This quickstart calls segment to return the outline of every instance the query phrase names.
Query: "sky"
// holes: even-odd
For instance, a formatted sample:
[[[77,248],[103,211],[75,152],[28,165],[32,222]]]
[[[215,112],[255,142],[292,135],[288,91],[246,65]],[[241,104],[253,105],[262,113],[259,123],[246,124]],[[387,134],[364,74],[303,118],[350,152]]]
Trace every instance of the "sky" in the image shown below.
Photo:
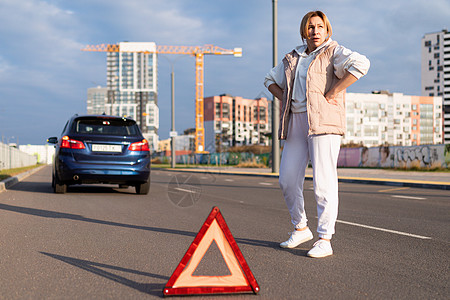
[[[263,83],[264,77],[272,66],[272,0],[266,0],[79,0],[0,0],[0,133],[3,142],[43,145],[49,136],[59,136],[66,121],[75,113],[86,114],[87,88],[106,85],[106,53],[81,51],[85,46],[105,43],[114,44],[124,41],[135,42],[154,42],[159,45],[172,45],[193,46],[209,44],[228,49],[243,48],[243,57],[213,55],[205,57],[204,76],[204,97],[227,94],[251,99],[270,95]],[[326,0],[309,1],[297,0],[278,0],[278,60],[302,42],[299,35],[299,25],[302,18],[309,10],[321,10],[326,13],[333,27],[333,39],[344,46],[367,56],[371,62],[369,73],[349,88],[348,92],[369,93],[374,90],[387,90],[408,95],[420,95],[421,39],[425,33],[438,32],[450,27],[450,0],[398,0],[394,1]],[[195,97],[195,62],[193,57],[185,55],[159,55],[158,70],[158,103],[160,116],[159,133],[160,139],[168,139],[171,124],[170,75],[172,63],[175,73],[175,127],[180,135],[185,129],[194,127]]]

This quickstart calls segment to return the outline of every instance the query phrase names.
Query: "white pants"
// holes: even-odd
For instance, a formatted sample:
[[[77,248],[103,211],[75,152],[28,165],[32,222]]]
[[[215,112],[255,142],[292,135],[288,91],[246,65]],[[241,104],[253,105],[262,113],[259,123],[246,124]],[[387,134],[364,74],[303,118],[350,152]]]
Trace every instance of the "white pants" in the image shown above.
[[[307,219],[304,204],[303,187],[305,176],[305,171],[310,159],[313,170],[313,181],[315,197],[317,203],[318,223],[317,231],[321,238],[331,239],[335,231],[335,224],[338,212],[338,188],[337,163],[340,147],[341,136],[331,134],[308,136],[308,127],[307,112],[303,113],[293,113],[290,118],[288,134],[284,146],[280,166],[279,182],[289,211],[291,216],[291,221],[297,229],[307,226]]]

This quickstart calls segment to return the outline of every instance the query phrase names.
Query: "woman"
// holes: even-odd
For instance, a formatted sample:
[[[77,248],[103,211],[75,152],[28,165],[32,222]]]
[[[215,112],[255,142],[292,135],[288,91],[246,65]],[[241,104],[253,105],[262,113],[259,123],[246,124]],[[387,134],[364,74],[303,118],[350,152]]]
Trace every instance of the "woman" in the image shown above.
[[[345,131],[345,112],[344,97],[345,89],[367,73],[370,63],[366,57],[343,47],[331,39],[332,27],[326,15],[320,11],[313,11],[306,14],[301,21],[300,32],[302,39],[305,43],[286,55],[282,62],[266,75],[264,84],[273,95],[282,101],[280,120],[279,138],[285,140],[280,166],[279,182],[295,229],[288,240],[279,245],[284,248],[293,248],[312,239],[313,235],[307,225],[307,219],[304,206],[303,189],[306,168],[310,159],[313,168],[314,190],[317,205],[319,238],[307,255],[311,257],[323,257],[332,255],[331,238],[334,233],[338,210],[338,190],[337,163],[341,138]]]

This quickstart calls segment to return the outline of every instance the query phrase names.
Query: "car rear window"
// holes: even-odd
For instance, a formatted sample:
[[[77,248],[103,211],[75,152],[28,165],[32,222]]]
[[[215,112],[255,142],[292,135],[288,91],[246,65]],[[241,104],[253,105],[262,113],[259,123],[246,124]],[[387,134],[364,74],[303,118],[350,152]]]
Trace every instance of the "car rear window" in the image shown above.
[[[134,136],[139,135],[138,128],[135,121],[126,119],[118,119],[96,118],[84,118],[75,120],[74,125],[73,132],[81,134],[104,135]]]

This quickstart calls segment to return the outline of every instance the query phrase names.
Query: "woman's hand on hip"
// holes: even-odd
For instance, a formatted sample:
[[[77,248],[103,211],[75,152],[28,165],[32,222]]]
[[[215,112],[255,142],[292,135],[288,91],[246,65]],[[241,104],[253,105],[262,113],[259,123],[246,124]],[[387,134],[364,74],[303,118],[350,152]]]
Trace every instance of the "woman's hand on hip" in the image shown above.
[[[338,103],[336,99],[336,93],[333,92],[333,89],[329,91],[325,94],[325,98],[329,104],[336,105],[338,105]]]
[[[343,91],[351,85],[358,80],[354,75],[347,71],[346,71],[344,76],[325,94],[325,97],[329,104],[338,105],[338,103],[336,99],[337,94]]]

